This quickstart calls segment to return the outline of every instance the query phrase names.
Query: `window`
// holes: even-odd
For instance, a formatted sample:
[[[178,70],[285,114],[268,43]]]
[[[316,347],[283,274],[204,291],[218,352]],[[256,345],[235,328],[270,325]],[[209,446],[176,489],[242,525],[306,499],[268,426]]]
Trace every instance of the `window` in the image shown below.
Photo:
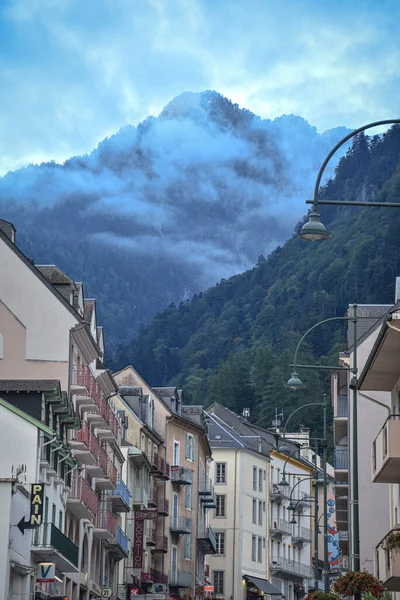
[[[191,560],[192,556],[192,534],[187,534],[185,535],[184,544],[184,558],[187,559]]]
[[[186,451],[185,455],[187,460],[194,461],[194,436],[188,433],[186,435]]]
[[[152,454],[152,443],[150,439],[148,441],[148,457],[151,458]]]
[[[59,512],[59,527],[60,531],[63,531],[63,514],[61,510]]]
[[[192,510],[193,506],[193,486],[191,485],[186,485],[185,488],[185,508],[191,510]]]
[[[266,504],[264,500],[263,505],[263,512],[266,512]]]
[[[264,537],[263,539],[263,549],[265,549],[266,545],[266,541]]]
[[[255,562],[256,562],[257,558],[257,549],[256,540],[256,536],[252,536],[252,561]]]
[[[226,473],[226,463],[216,463],[216,472],[215,483],[218,484],[226,484],[227,480]]]
[[[178,441],[174,440],[173,451],[173,465],[175,466],[179,466],[180,462],[180,444]]]
[[[257,491],[257,468],[255,467],[253,467],[253,490],[256,491]]]
[[[215,533],[216,541],[216,554],[225,555],[225,532],[217,532]]]
[[[213,571],[213,575],[214,593],[215,595],[220,594],[224,595],[224,571]]]
[[[258,508],[258,524],[261,525],[262,525],[263,517],[263,506],[262,501],[259,501]]]
[[[216,495],[216,507],[215,516],[218,517],[226,517],[226,496],[224,495]]]
[[[262,469],[259,469],[259,492],[262,492],[263,490],[263,473]]]
[[[258,562],[261,563],[262,561],[262,539],[260,536],[258,539]]]
[[[144,454],[146,450],[145,445],[145,436],[142,432],[141,437],[141,450]]]
[[[265,482],[266,480],[266,470],[264,470],[263,473],[263,478]]]
[[[252,503],[252,520],[255,525],[257,522],[257,503],[255,499],[253,499]]]

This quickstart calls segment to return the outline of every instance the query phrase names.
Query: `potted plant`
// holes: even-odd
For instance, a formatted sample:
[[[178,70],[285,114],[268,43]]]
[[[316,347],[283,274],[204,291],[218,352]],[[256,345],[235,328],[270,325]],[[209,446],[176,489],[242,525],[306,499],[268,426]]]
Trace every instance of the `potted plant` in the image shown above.
[[[333,582],[332,587],[335,594],[342,596],[358,596],[368,594],[370,594],[376,598],[382,598],[384,592],[384,588],[381,582],[368,572],[364,570],[359,572],[350,571],[344,575],[339,577]]]

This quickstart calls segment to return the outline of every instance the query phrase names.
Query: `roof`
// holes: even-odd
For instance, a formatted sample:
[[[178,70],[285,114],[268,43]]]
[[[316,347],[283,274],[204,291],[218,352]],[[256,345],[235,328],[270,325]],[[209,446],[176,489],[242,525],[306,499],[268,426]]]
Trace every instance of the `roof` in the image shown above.
[[[33,425],[45,433],[49,437],[53,438],[55,435],[54,431],[51,428],[40,422],[20,409],[16,407],[4,400],[4,399],[0,398],[0,406],[1,406],[12,412]]]
[[[142,387],[138,386],[121,386],[123,387],[118,387],[118,393],[122,396],[143,396],[143,394]]]
[[[28,268],[31,272],[37,276],[47,288],[69,311],[77,320],[79,322],[81,322],[81,318],[79,314],[75,309],[59,291],[48,280],[34,264],[23,253],[9,238],[0,228],[0,238],[17,256]]]
[[[60,269],[54,265],[36,265],[36,267],[46,278],[51,284],[55,285],[66,284],[71,285],[75,285],[72,279],[71,279]]]
[[[0,380],[0,391],[5,392],[50,392],[58,390],[60,385],[59,380]]]
[[[176,387],[153,387],[152,385],[152,388],[155,392],[158,395],[162,398],[170,398],[174,396],[178,396],[179,397],[178,391]]]
[[[400,364],[399,360],[400,352],[400,326],[399,322],[400,312],[400,302],[397,302],[383,317],[380,322],[382,326],[358,380],[356,388],[371,391],[392,391],[393,388],[400,375]],[[399,331],[393,331],[394,328]]]

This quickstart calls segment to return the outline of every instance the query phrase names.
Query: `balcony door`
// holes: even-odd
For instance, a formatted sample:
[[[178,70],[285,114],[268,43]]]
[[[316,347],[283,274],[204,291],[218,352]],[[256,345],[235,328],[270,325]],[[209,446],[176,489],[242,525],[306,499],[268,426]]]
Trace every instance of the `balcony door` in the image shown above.
[[[180,462],[180,445],[179,441],[175,441],[174,439],[173,454],[173,465],[175,466],[179,466]]]
[[[177,578],[177,548],[176,546],[172,546],[171,565],[171,570],[172,578],[171,578],[173,582],[176,582]]]
[[[173,495],[173,509],[172,514],[173,522],[176,526],[177,525],[179,513],[178,504],[178,496],[175,492]]]

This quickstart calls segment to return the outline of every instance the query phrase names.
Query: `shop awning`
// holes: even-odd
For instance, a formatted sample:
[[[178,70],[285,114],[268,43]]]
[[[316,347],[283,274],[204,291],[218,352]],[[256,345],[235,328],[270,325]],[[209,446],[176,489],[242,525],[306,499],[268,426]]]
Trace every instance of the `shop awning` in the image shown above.
[[[282,596],[282,592],[273,586],[268,580],[260,578],[247,575],[244,575],[245,579],[253,584],[267,595],[272,596]]]

